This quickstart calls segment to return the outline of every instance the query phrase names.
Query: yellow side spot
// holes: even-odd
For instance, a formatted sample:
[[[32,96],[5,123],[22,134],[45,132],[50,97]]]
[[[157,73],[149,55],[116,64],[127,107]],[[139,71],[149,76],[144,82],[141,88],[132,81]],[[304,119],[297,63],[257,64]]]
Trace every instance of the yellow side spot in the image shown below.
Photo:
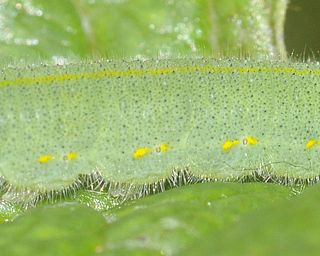
[[[145,148],[139,148],[134,151],[133,156],[134,159],[138,159],[152,152],[152,149],[147,147],[143,147]]]
[[[248,145],[254,145],[258,143],[258,141],[255,137],[250,136],[246,137],[243,141],[243,144]]]
[[[222,146],[223,150],[225,150],[225,151],[229,150],[236,145],[240,143],[240,141],[238,140],[228,140],[224,142]]]
[[[54,159],[55,158],[51,155],[43,155],[38,158],[38,162],[41,164],[44,164]]]
[[[64,160],[70,160],[68,161],[75,160],[78,156],[79,155],[75,152],[69,152],[64,158]]]
[[[161,152],[167,152],[170,148],[169,144],[163,143],[164,144],[160,144],[159,147],[156,148],[156,152],[160,153]]]
[[[311,139],[306,143],[305,147],[307,147],[305,148],[309,150],[313,148],[313,146],[318,142],[316,140],[312,139]],[[319,140],[318,143],[319,145]]]

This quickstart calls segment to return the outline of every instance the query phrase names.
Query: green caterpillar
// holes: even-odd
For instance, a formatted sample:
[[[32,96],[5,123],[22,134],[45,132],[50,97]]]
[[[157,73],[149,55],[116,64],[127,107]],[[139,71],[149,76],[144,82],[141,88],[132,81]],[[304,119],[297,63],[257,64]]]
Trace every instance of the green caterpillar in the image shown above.
[[[63,189],[71,185],[80,174],[99,173],[105,180],[129,184],[147,184],[168,178],[172,171],[187,170],[196,177],[218,180],[235,180],[257,172],[265,172],[276,177],[285,177],[295,179],[308,179],[318,177],[320,173],[319,155],[320,151],[320,72],[318,63],[307,64],[272,61],[194,59],[178,59],[176,60],[116,61],[103,60],[58,66],[33,66],[26,68],[4,67],[1,72],[0,91],[0,174],[6,182],[16,188],[43,192]]]

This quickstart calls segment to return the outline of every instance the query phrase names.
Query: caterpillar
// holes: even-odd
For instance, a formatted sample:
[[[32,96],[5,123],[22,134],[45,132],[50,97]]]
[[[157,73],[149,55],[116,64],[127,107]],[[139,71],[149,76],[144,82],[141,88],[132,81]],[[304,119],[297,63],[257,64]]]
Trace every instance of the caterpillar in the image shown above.
[[[198,58],[190,59],[130,61],[95,60],[63,65],[37,65],[22,67],[4,66],[1,71],[0,88],[0,176],[9,184],[17,188],[43,192],[63,189],[71,185],[79,175],[89,175],[97,172],[106,180],[131,184],[147,184],[162,180],[174,171],[187,170],[195,176],[203,179],[222,180],[236,180],[256,172],[266,172],[276,177],[286,177],[294,179],[308,179],[318,177],[320,173],[320,71],[318,63],[296,63],[276,61],[255,61],[248,59],[214,59]]]

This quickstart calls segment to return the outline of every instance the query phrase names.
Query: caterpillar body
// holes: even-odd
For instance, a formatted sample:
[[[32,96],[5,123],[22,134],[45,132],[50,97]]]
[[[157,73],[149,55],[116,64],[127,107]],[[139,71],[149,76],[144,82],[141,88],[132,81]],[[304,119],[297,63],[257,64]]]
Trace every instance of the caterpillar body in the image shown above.
[[[89,174],[97,170],[107,180],[140,184],[156,181],[168,176],[174,170],[188,170],[197,176],[221,180],[232,180],[249,174],[256,170],[267,171],[273,175],[307,179],[320,175],[320,72],[318,63],[292,63],[276,61],[193,59],[178,59],[174,60],[116,61],[101,60],[60,66],[35,66],[24,68],[3,67],[0,85],[0,175],[9,183],[17,187],[43,191],[60,189],[71,184],[79,174]]]

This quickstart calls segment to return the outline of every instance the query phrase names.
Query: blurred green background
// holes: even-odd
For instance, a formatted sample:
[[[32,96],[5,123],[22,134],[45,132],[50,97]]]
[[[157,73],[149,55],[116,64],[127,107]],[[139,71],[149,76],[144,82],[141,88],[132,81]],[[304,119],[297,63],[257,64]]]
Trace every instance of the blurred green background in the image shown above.
[[[284,41],[286,45],[288,54],[300,58],[319,58],[320,22],[317,16],[320,9],[320,1],[314,0],[291,0],[285,20],[285,8],[287,0],[192,0],[188,1],[176,0],[163,0],[159,1],[145,0],[58,0],[54,1],[32,0],[15,1],[3,0],[0,3],[0,52],[1,60],[13,61],[21,58],[31,61],[41,59],[50,59],[56,62],[63,62],[65,58],[84,58],[98,57],[121,58],[127,57],[138,58],[154,57],[205,56],[260,56],[277,57],[284,54]]]
[[[285,28],[285,42],[287,49],[288,54],[301,59],[301,58],[306,59],[310,58],[320,60],[320,15],[319,17],[320,10],[320,0],[291,0],[288,9],[286,17]]]

